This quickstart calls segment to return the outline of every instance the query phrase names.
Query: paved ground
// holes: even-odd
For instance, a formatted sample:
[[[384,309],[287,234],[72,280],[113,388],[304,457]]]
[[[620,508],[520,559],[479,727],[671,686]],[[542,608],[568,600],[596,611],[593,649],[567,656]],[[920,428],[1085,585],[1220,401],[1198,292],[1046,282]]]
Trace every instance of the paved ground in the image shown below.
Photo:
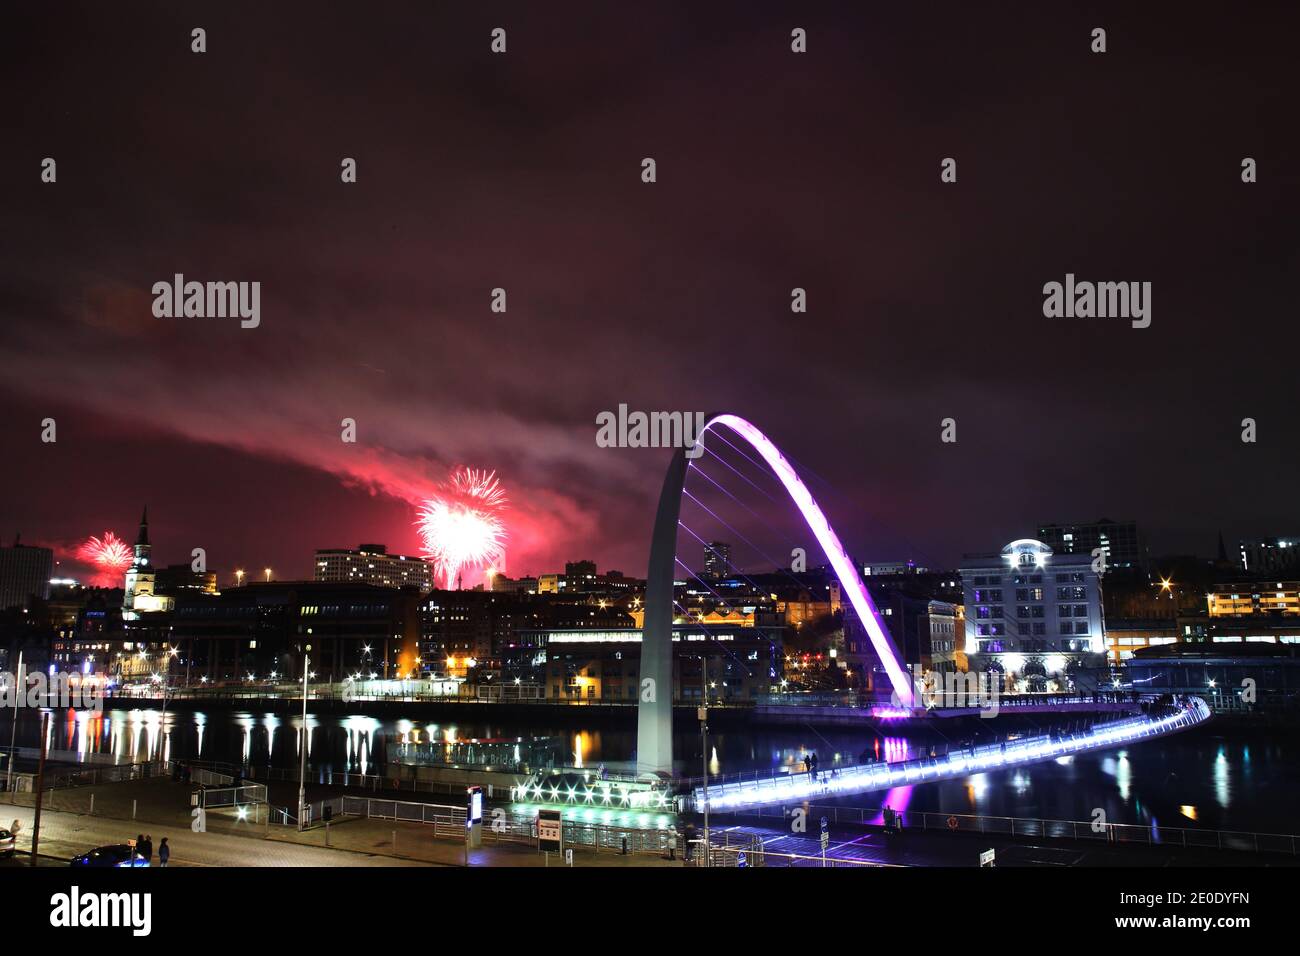
[[[46,794],[41,852],[65,859],[102,844],[123,842],[141,832],[152,833],[156,845],[165,834],[172,847],[172,865],[278,865],[283,866],[466,865],[464,843],[455,837],[434,838],[431,825],[350,818],[304,832],[269,824],[264,811],[254,818],[239,820],[232,812],[208,811],[206,834],[191,832],[190,785],[165,778],[66,789]],[[981,850],[996,849],[999,866],[1297,866],[1299,859],[1285,855],[1185,850],[1181,848],[912,830],[888,838],[879,829],[834,824],[827,856],[912,866],[976,866]],[[715,844],[730,836],[733,843],[757,836],[769,851],[820,857],[817,833],[793,835],[772,820],[729,816],[714,819]],[[484,847],[471,852],[469,865],[524,866],[560,865],[554,854],[549,861],[530,845],[494,842],[487,832]],[[575,847],[574,866],[682,866],[653,854],[622,855]],[[24,822],[18,847],[30,846],[31,794],[18,794],[12,810],[0,803],[0,826],[16,817]],[[296,804],[296,785],[272,785],[272,802]],[[448,798],[427,794],[368,794],[444,804]],[[340,794],[340,788],[308,787],[308,800]]]
[[[50,793],[43,805],[40,854],[61,862],[99,845],[122,843],[142,833],[151,834],[156,849],[164,835],[170,841],[172,866],[393,866],[428,865],[542,867],[563,865],[555,853],[548,858],[526,844],[493,842],[490,831],[485,834],[485,845],[466,854],[464,841],[453,837],[434,837],[433,828],[427,824],[351,818],[303,831],[269,824],[264,816],[240,820],[230,811],[208,811],[206,833],[193,833],[189,797],[192,787],[163,778],[69,789]],[[627,855],[575,847],[574,866],[683,866],[651,854]],[[27,864],[34,812],[30,795],[20,794],[15,805],[0,804],[0,821],[20,820],[17,863]],[[94,815],[89,813],[93,794]]]
[[[155,849],[163,837],[167,837],[172,848],[171,866],[382,866],[419,864],[389,856],[315,847],[216,832],[194,833],[189,828],[54,811],[42,811],[40,853],[59,859],[67,859],[99,845],[123,843],[144,830],[153,836]],[[5,816],[21,820],[18,844],[20,851],[29,850],[34,811],[24,807],[6,808]]]

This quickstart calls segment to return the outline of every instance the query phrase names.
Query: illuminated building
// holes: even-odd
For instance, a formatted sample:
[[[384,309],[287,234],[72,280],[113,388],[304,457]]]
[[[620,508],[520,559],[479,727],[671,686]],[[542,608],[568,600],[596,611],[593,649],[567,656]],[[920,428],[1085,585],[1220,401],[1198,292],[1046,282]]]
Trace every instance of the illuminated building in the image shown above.
[[[740,625],[696,627],[693,622],[676,624],[672,631],[674,701],[699,703],[704,693],[700,651],[707,657],[709,703],[750,701],[774,691],[780,683],[783,666],[782,627]],[[604,629],[548,629],[528,635],[530,645],[544,649],[544,696],[551,701],[636,702],[639,683],[642,632],[635,627],[613,627]]]
[[[1135,521],[1118,521],[1102,518],[1093,522],[1042,525],[1038,529],[1038,539],[1049,547],[1058,556],[1076,554],[1091,557],[1094,549],[1101,548],[1105,553],[1108,571],[1144,569],[1147,562],[1147,549]]]
[[[962,563],[965,615],[965,650],[973,670],[991,667],[1013,677],[1023,689],[1041,690],[1071,662],[1079,660],[1086,654],[1105,652],[1101,603],[1101,579],[1092,568],[1092,552],[1058,554],[1043,541],[1021,538],[1006,545],[999,554],[967,556]]]
[[[1207,595],[1207,609],[1210,618],[1242,617],[1263,618],[1300,618],[1300,580],[1259,583],[1237,583],[1216,585]]]
[[[236,681],[301,680],[302,655],[310,644],[311,667],[321,681],[339,682],[358,673],[383,679],[404,678],[419,668],[419,593],[415,587],[400,589],[366,584],[298,581],[254,582],[213,595],[191,592],[177,596],[169,637],[186,658],[186,673],[191,683]]]
[[[919,574],[927,574],[929,569],[917,566],[913,560],[905,561],[877,562],[862,565],[862,572],[864,577],[874,577]]]
[[[1300,536],[1244,539],[1239,542],[1239,556],[1242,570],[1250,574],[1270,574],[1296,570],[1300,570]]]
[[[1293,627],[1290,634],[1273,635],[1280,641],[1263,643],[1244,640],[1242,636],[1220,635],[1227,643],[1180,643],[1137,649],[1126,665],[1125,681],[1145,692],[1199,695],[1217,711],[1261,710],[1265,711],[1294,710],[1300,705],[1300,627]]]
[[[618,600],[631,593],[644,591],[645,581],[628,577],[618,570],[609,570],[599,574],[595,562],[587,560],[566,563],[564,573],[550,573],[537,576],[535,590],[537,594],[592,596],[602,596],[611,600]]]
[[[1107,652],[1113,665],[1118,665],[1130,659],[1136,650],[1146,647],[1175,643],[1178,639],[1178,627],[1176,621],[1170,618],[1109,618],[1105,624],[1105,636]]]
[[[433,587],[431,567],[421,558],[388,554],[385,544],[362,544],[356,549],[324,549],[315,551],[314,578],[317,582],[334,583],[361,583],[398,588],[412,586],[424,594]]]
[[[149,541],[147,507],[143,511],[134,548],[134,556],[130,568],[126,571],[123,601],[123,619],[128,620],[139,620],[141,612],[163,610],[155,594],[156,576],[150,560],[151,546]]]
[[[895,589],[877,589],[873,587],[871,591],[882,620],[907,666],[917,665],[925,674],[954,672],[957,668],[957,653],[963,649],[958,643],[958,609],[950,603],[914,595]],[[844,644],[839,658],[845,667],[862,675],[860,686],[869,689],[890,687],[865,631],[852,607],[845,607],[843,617]]]
[[[705,546],[704,567],[704,577],[717,580],[727,577],[731,572],[731,545],[725,542],[714,541]]]

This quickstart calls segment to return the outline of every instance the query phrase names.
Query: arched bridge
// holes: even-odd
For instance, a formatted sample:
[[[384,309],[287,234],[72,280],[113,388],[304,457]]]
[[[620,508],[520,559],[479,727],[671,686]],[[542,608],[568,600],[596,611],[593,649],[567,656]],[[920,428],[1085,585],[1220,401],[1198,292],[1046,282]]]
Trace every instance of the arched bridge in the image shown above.
[[[672,727],[672,660],[673,586],[680,507],[687,469],[687,448],[676,450],[663,483],[653,532],[647,578],[641,659],[637,759],[637,773],[669,774],[673,772]],[[747,420],[729,413],[710,416],[697,439],[700,443],[714,426],[726,427],[748,443],[781,482],[829,560],[845,594],[862,623],[886,671],[898,701],[906,708],[913,705],[913,690],[908,672],[859,574],[829,522],[798,474],[769,438]]]

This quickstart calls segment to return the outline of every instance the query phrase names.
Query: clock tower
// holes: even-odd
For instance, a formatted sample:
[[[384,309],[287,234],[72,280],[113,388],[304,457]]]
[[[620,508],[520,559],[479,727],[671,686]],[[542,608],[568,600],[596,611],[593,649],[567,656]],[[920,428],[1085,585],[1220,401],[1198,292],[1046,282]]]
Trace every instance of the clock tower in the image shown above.
[[[149,540],[147,510],[147,505],[142,514],[137,538],[134,547],[134,557],[132,566],[126,571],[123,606],[123,618],[127,620],[135,620],[140,617],[136,609],[137,597],[144,596],[152,596],[154,592],[155,574],[150,561],[151,546]]]

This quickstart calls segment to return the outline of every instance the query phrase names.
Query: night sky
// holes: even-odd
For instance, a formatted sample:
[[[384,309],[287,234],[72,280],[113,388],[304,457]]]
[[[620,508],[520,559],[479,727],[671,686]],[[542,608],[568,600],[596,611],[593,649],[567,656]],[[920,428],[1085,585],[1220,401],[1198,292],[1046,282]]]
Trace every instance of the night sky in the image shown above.
[[[1033,532],[1039,521],[1136,518],[1158,552],[1214,552],[1217,538],[1297,532],[1296,308],[1300,211],[1295,8],[1126,4],[435,3],[407,1],[345,5],[240,3],[9,5],[0,34],[0,536],[60,548],[109,528],[131,541],[142,505],[149,504],[158,563],[180,562],[201,545],[224,582],[234,566],[308,576],[313,549],[376,541],[415,552],[415,503],[456,463],[496,470],[511,497],[509,573],[545,572],[581,556],[641,576],[667,451],[597,448],[595,415],[613,409],[733,411],[749,418],[819,477],[809,483],[855,555],[943,565]],[[234,319],[154,319],[150,286],[179,272],[190,279],[262,282],[261,327],[244,331]],[[1045,319],[1042,286],[1069,273],[1093,280],[1152,282],[1152,327],[1139,331],[1122,319]],[[807,288],[809,313],[791,314],[790,289]],[[958,183],[940,183],[941,158],[958,159]],[[790,53],[791,28],[807,29],[809,53]],[[358,183],[340,183],[342,157],[358,159]],[[507,288],[508,313],[489,311],[491,288]],[[958,442],[940,443],[940,419],[957,418]],[[357,419],[359,443],[340,442],[341,418]],[[1108,29],[1108,53],[1089,52],[1094,26]],[[489,32],[505,27],[509,52],[492,55]],[[57,419],[58,443],[40,442],[42,418]],[[194,26],[206,28],[208,53],[189,51]],[[1259,182],[1240,182],[1245,156],[1258,160]],[[57,159],[57,184],[39,181],[45,156]],[[640,182],[645,156],[657,159],[658,183]],[[1258,420],[1258,443],[1239,440],[1246,416]]]

